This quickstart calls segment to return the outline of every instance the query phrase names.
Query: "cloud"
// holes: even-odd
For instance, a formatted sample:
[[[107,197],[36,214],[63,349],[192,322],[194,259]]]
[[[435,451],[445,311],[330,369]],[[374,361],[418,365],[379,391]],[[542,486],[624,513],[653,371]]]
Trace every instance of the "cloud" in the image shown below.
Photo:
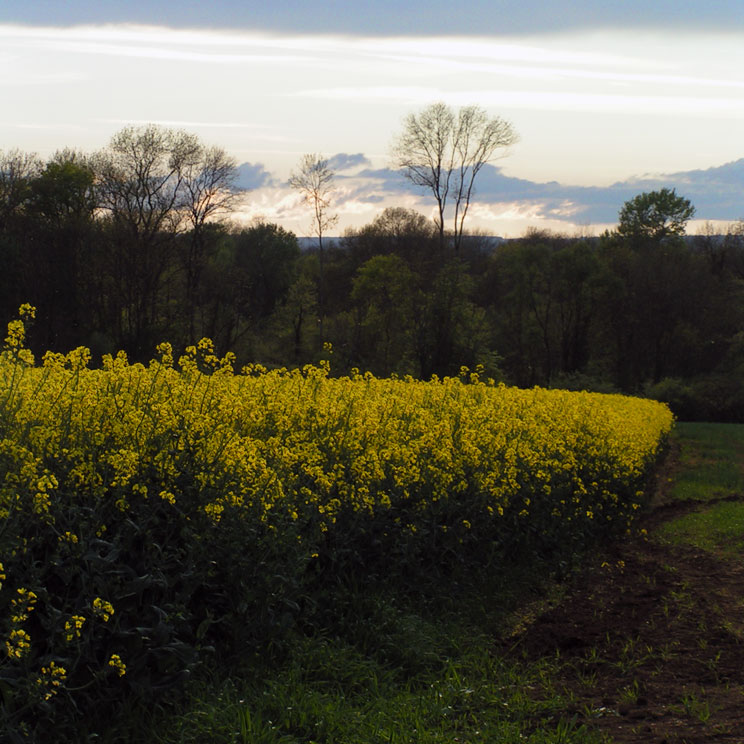
[[[366,156],[361,153],[352,154],[344,153],[339,153],[328,159],[328,164],[332,171],[348,171],[359,167],[371,165],[371,161]]]
[[[597,232],[615,225],[623,204],[641,192],[673,187],[679,195],[689,199],[697,209],[696,216],[698,224],[703,221],[730,223],[744,217],[744,158],[717,167],[656,175],[643,175],[602,187],[572,186],[555,181],[541,182],[509,176],[499,167],[488,164],[480,171],[468,218],[468,227],[486,230],[489,234],[515,237],[524,233],[528,227],[544,228],[571,234],[586,229]],[[427,191],[416,187],[404,178],[401,172],[387,168],[367,168],[341,176],[331,207],[340,217],[337,235],[349,227],[359,227],[372,221],[386,206],[403,206],[415,209],[429,217],[434,217],[434,200]],[[310,219],[307,207],[285,183],[276,179],[260,164],[244,163],[240,168],[240,187],[253,189],[245,198],[240,217],[249,219],[259,215],[270,221],[276,221],[301,236],[308,234]],[[369,161],[365,155],[340,153],[334,156],[339,166],[346,164],[356,167]]]
[[[625,202],[641,192],[673,187],[679,195],[689,199],[695,207],[697,218],[715,220],[738,220],[744,215],[744,158],[721,166],[708,169],[637,177],[618,182],[606,187],[585,187],[565,185],[556,182],[542,183],[506,176],[498,167],[486,165],[476,183],[475,202],[497,203],[503,200],[540,204],[542,215],[555,219],[564,219],[573,223],[603,224],[616,222],[620,210]]]
[[[620,185],[635,188],[635,192],[654,190],[664,187],[675,188],[678,194],[690,200],[696,209],[696,218],[714,220],[738,220],[744,218],[744,158],[720,166],[657,176],[646,176]]]
[[[438,99],[452,106],[466,106],[477,100],[481,106],[498,106],[504,108],[540,111],[586,112],[623,115],[631,111],[637,114],[667,117],[672,113],[698,118],[714,118],[722,116],[744,118],[744,100],[740,94],[733,93],[728,97],[701,95],[670,95],[666,92],[649,95],[634,95],[594,91],[580,93],[542,89],[526,90],[493,89],[445,90],[424,87],[394,86],[340,87],[309,89],[292,94],[302,98],[335,101],[354,101],[360,103],[399,103],[424,105]],[[743,88],[741,82],[716,81],[719,87]],[[546,71],[542,77],[554,76],[551,71]],[[703,83],[710,88],[714,84]],[[682,79],[681,84],[689,84]]]
[[[240,190],[251,190],[266,187],[276,186],[277,182],[269,171],[260,163],[255,164],[247,162],[238,166],[237,170],[236,187]]]
[[[696,208],[696,216],[700,219],[735,221],[744,217],[744,158],[724,165],[707,169],[636,177],[604,187],[573,186],[555,182],[539,182],[508,176],[497,166],[485,165],[476,180],[472,216],[486,218],[508,213],[510,217],[519,214],[538,220],[543,219],[563,221],[573,224],[610,224],[616,222],[622,205],[640,192],[674,187],[679,195],[689,199]],[[364,190],[401,195],[418,195],[426,201],[430,192],[416,187],[404,178],[401,172],[390,169],[366,169],[355,176],[357,187],[354,198],[360,198]]]

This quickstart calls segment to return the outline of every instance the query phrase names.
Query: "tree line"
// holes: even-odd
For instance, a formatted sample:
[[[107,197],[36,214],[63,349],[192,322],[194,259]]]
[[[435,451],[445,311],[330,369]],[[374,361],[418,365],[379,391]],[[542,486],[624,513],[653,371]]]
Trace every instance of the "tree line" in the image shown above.
[[[207,335],[222,353],[233,350],[240,362],[290,367],[319,360],[326,342],[332,345],[332,370],[341,375],[353,369],[421,378],[458,374],[461,367],[482,368],[485,376],[522,386],[542,385],[648,394],[670,401],[681,416],[744,421],[744,223],[733,225],[725,235],[684,236],[695,208],[669,188],[642,194],[620,206],[618,228],[597,238],[570,237],[533,229],[518,240],[497,241],[462,228],[477,169],[485,154],[452,150],[427,166],[439,179],[426,181],[422,169],[410,173],[411,180],[458,205],[452,230],[446,227],[444,205],[434,221],[411,209],[387,208],[365,227],[347,230],[340,239],[322,242],[331,224],[332,171],[320,156],[306,156],[291,179],[313,209],[317,245],[301,251],[295,234],[263,220],[240,226],[228,220],[235,203],[235,162],[221,149],[204,146],[194,135],[150,126],[121,130],[104,150],[90,155],[65,149],[45,162],[19,150],[0,154],[0,308],[9,319],[23,301],[36,305],[39,313],[31,335],[33,349],[63,351],[85,344],[95,356],[124,349],[133,360],[147,361],[162,339],[184,347]],[[475,121],[500,147],[515,140],[512,130]],[[450,132],[462,137],[457,117],[444,120]]]

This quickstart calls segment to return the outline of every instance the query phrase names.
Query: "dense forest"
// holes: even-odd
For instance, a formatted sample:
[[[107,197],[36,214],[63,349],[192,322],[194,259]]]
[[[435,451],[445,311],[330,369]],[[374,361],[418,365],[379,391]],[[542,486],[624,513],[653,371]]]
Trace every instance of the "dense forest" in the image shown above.
[[[345,374],[354,368],[380,375],[445,376],[482,365],[485,375],[519,386],[549,386],[642,394],[668,401],[680,417],[744,421],[744,223],[733,224],[726,234],[685,235],[686,224],[695,212],[688,200],[667,189],[641,194],[619,207],[618,228],[597,238],[570,237],[539,231],[506,242],[467,232],[456,241],[442,238],[442,226],[407,208],[387,208],[367,226],[301,250],[296,235],[277,225],[259,221],[243,226],[230,221],[235,164],[222,150],[204,146],[191,134],[150,128],[122,130],[105,150],[92,154],[62,150],[46,162],[20,151],[0,152],[0,311],[9,320],[23,301],[39,308],[30,344],[38,352],[88,346],[95,359],[123,348],[132,361],[148,361],[160,341],[170,340],[178,349],[211,337],[220,353],[234,351],[239,365],[295,366],[318,360],[330,343],[332,374]]]

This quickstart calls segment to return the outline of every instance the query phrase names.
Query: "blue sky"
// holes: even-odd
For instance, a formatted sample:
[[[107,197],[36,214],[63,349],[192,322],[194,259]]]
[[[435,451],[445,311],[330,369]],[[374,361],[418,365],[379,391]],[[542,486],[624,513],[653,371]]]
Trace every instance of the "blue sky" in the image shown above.
[[[339,33],[365,35],[458,35],[504,35],[595,28],[641,28],[730,30],[744,28],[744,4],[739,0],[718,0],[709,4],[694,0],[648,0],[549,2],[530,0],[466,0],[455,5],[449,0],[419,0],[404,2],[397,0],[340,0],[312,2],[305,0],[282,0],[272,3],[259,0],[129,0],[4,0],[0,13],[7,22],[59,25],[86,23],[115,23],[130,22],[178,27],[263,29],[282,32]]]
[[[625,197],[664,184],[693,199],[700,219],[731,221],[744,217],[744,136],[744,2],[727,0],[706,8],[700,2],[466,2],[454,7],[445,2],[279,2],[93,2],[77,0],[0,0],[0,149],[20,148],[47,156],[66,145],[90,152],[105,145],[113,133],[128,124],[156,123],[195,132],[207,143],[221,145],[241,163],[244,182],[254,186],[242,207],[245,218],[260,215],[304,234],[308,221],[295,194],[285,187],[288,174],[304,153],[319,152],[331,157],[338,172],[336,200],[340,228],[367,223],[386,205],[406,205],[431,214],[432,202],[390,172],[389,146],[405,115],[439,99],[455,107],[474,103],[512,122],[521,140],[482,174],[470,226],[512,236],[532,225],[567,231],[599,230],[614,220]]]

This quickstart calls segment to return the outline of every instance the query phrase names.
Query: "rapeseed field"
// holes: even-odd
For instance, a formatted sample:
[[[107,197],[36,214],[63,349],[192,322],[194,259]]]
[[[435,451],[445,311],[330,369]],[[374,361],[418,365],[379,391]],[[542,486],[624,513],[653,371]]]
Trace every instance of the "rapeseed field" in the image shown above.
[[[645,481],[672,426],[672,415],[663,404],[624,396],[506,387],[465,368],[458,377],[431,380],[379,379],[367,373],[333,378],[328,364],[270,371],[254,364],[236,372],[231,355],[220,358],[207,338],[177,358],[169,343],[161,344],[149,365],[130,364],[122,352],[93,368],[87,348],[34,360],[24,340],[35,309],[25,304],[10,325],[0,361],[0,630],[4,649],[0,659],[1,721],[23,741],[49,727],[79,737],[81,712],[94,711],[99,722],[121,709],[122,701],[169,694],[208,655],[230,655],[261,647],[304,618],[315,586],[344,571],[406,571],[408,565],[445,571],[448,561],[512,561],[532,552],[561,561],[605,535],[630,530],[643,501]]]

